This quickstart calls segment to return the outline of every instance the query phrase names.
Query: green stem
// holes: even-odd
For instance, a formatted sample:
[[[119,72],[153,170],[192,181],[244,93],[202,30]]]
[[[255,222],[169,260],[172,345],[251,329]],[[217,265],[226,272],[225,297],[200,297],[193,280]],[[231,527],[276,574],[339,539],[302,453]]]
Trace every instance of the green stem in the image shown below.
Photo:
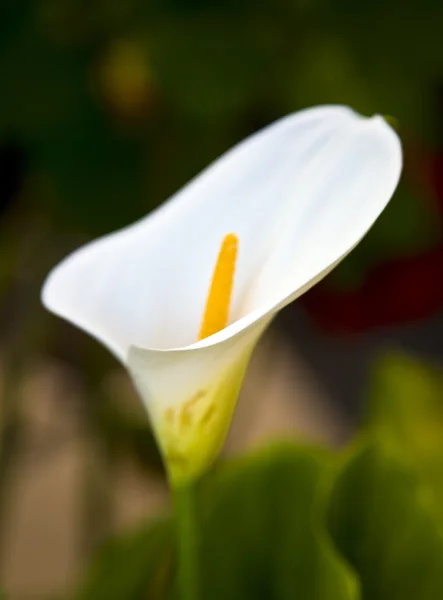
[[[198,537],[196,501],[196,489],[195,484],[191,483],[186,485],[173,488],[173,496],[176,520],[177,539],[178,575],[179,596],[180,600],[198,600],[199,596],[199,566]]]

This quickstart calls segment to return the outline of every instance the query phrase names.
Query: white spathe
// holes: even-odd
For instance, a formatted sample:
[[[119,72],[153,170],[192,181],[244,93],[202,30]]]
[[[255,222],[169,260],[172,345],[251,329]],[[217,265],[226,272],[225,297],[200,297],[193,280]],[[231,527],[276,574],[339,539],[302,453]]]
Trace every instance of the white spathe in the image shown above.
[[[386,206],[397,185],[403,163],[399,138],[380,115],[367,119],[340,105],[312,108],[285,117],[234,147],[157,210],[133,225],[89,244],[72,254],[50,273],[43,290],[43,301],[47,308],[89,332],[107,346],[128,368],[147,408],[166,458],[172,454],[178,467],[174,476],[181,480],[202,470],[212,460],[222,442],[249,357],[256,342],[277,311],[303,293],[329,272],[363,237]],[[224,236],[232,231],[240,238],[229,325],[217,334],[196,343],[219,246]],[[222,401],[227,380],[232,391]]]

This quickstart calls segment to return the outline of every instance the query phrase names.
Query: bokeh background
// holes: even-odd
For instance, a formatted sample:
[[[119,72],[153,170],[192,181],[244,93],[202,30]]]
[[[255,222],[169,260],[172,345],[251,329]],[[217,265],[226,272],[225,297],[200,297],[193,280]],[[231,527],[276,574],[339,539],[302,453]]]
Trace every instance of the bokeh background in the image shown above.
[[[424,379],[429,370],[440,373],[443,353],[443,51],[442,47],[443,5],[439,0],[405,3],[399,0],[254,0],[0,0],[0,582],[9,599],[20,600],[66,597],[81,581],[99,546],[110,536],[141,524],[148,516],[168,506],[168,495],[161,465],[146,419],[125,373],[105,349],[84,334],[44,312],[38,296],[44,276],[57,261],[84,242],[144,216],[236,142],[286,113],[316,104],[344,103],[364,114],[389,114],[404,143],[405,171],[394,199],[365,240],[326,280],[282,313],[253,358],[225,452],[238,454],[270,437],[283,436],[340,448],[362,425],[376,381],[399,377],[405,390],[411,389],[407,376]],[[443,383],[435,391],[443,404]]]

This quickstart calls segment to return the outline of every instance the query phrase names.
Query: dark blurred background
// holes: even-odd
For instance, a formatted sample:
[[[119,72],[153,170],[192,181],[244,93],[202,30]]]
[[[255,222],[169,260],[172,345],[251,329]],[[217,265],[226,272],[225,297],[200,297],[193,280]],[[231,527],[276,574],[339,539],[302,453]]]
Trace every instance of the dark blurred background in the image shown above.
[[[286,113],[316,104],[345,103],[362,113],[390,115],[404,143],[405,171],[394,199],[365,240],[333,274],[282,314],[254,357],[226,450],[235,452],[277,433],[337,445],[349,438],[363,417],[373,363],[382,352],[401,351],[440,367],[443,353],[443,52],[442,48],[443,4],[438,0],[405,3],[399,0],[272,0],[38,0],[0,0],[0,580],[12,599],[45,598],[67,592],[77,581],[95,546],[110,533],[124,529],[168,501],[161,465],[146,420],[125,374],[106,351],[84,334],[43,311],[38,295],[46,272],[68,252],[93,237],[111,231],[145,215],[236,142]]]

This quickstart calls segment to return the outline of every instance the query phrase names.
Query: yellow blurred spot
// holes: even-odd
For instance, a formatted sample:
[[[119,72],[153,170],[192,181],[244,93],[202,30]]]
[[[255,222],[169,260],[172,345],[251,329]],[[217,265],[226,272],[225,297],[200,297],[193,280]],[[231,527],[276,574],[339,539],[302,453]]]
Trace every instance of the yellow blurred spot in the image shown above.
[[[109,105],[121,116],[130,117],[138,116],[144,112],[150,103],[152,90],[152,77],[145,49],[136,40],[124,39],[114,42],[109,49],[101,68],[101,80],[102,90]]]
[[[229,312],[233,287],[235,269],[238,250],[238,238],[234,233],[229,233],[224,238],[221,245],[214,270],[198,339],[201,340],[212,335],[225,328],[228,322]]]

